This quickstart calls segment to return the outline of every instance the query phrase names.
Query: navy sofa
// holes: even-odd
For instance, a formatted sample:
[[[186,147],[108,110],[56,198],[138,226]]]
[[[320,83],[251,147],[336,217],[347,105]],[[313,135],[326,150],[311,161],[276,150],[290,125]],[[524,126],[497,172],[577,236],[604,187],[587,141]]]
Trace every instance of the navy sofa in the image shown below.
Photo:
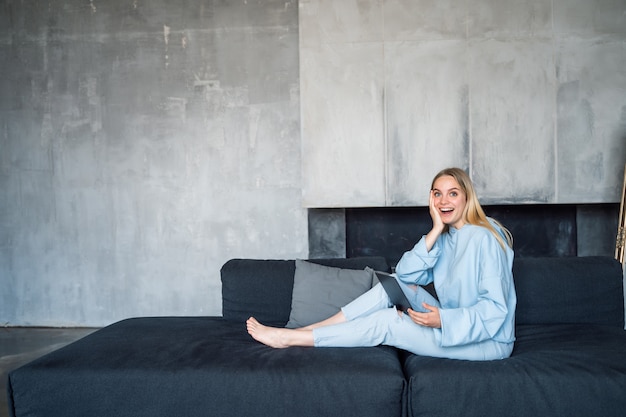
[[[518,295],[517,340],[512,357],[499,361],[475,362],[421,357],[389,347],[361,348],[305,348],[271,349],[252,340],[245,331],[245,320],[252,314],[265,323],[284,326],[290,315],[295,261],[234,259],[222,267],[223,317],[156,317],[134,318],[115,323],[9,373],[8,385],[10,416],[311,416],[540,416],[623,416],[626,409],[626,338],[621,265],[611,258],[591,257],[586,258],[531,258],[514,260],[514,277]],[[322,260],[314,262],[344,268],[389,270],[383,257]]]

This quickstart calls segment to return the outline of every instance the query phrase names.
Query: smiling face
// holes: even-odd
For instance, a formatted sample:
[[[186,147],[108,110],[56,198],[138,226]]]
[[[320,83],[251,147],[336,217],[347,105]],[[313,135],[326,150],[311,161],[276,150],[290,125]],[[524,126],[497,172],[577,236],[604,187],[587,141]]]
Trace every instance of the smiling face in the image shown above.
[[[465,223],[464,216],[464,212],[467,202],[466,195],[459,184],[452,176],[445,175],[436,179],[433,185],[433,190],[434,206],[437,209],[444,224],[460,229]]]

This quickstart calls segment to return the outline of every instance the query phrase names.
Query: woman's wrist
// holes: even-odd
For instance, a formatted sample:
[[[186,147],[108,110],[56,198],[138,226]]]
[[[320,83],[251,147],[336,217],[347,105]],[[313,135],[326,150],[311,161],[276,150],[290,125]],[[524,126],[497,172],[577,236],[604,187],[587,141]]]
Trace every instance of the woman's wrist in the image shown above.
[[[443,228],[439,228],[435,226],[433,226],[433,227],[427,234],[425,239],[426,247],[427,251],[430,252],[430,251],[436,242],[436,241],[443,231]]]

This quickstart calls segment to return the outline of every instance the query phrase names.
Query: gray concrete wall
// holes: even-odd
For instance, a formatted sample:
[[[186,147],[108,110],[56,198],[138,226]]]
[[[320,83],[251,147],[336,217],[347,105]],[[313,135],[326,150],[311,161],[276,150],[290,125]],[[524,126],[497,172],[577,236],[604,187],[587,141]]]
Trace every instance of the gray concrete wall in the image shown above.
[[[469,171],[484,203],[602,203],[619,201],[626,153],[626,3],[622,0],[440,0],[435,2],[424,0],[300,0],[300,35],[304,205],[311,207],[406,206],[427,204],[428,190],[433,174],[447,166],[459,166]]]
[[[220,266],[231,257],[290,258],[307,256],[307,213],[301,206],[301,197],[297,2],[288,0],[209,1],[123,0],[64,0],[60,1],[8,0],[0,3],[0,304],[0,325],[101,326],[122,318],[141,315],[221,315]]]
[[[0,5],[0,324],[9,325],[96,326],[138,315],[212,315],[221,313],[219,267],[231,257],[288,258],[308,256],[307,211],[301,207],[419,204],[435,167],[454,164],[469,167],[490,200],[617,201],[617,193],[625,152],[624,1],[540,0],[535,1],[309,0],[168,1],[164,0],[4,0]],[[324,230],[313,218],[318,244],[340,256],[342,228]]]

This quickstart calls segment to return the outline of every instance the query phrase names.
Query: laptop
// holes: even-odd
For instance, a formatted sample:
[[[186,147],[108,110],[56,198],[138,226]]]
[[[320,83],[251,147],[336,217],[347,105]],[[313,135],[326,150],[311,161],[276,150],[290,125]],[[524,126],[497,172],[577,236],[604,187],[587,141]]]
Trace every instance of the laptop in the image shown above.
[[[385,272],[375,271],[376,276],[388,295],[392,304],[399,310],[404,312],[408,314],[407,309],[412,307],[410,303],[396,279],[395,277]]]

